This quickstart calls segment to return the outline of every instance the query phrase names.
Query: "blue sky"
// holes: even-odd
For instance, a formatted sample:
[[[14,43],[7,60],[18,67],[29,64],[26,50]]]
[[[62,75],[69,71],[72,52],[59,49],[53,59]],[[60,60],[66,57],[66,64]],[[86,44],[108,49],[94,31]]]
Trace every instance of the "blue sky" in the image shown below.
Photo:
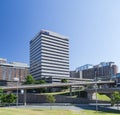
[[[42,29],[45,29],[57,32],[64,35],[69,37],[70,43],[70,70],[74,70],[76,67],[81,66],[85,64],[98,64],[99,62],[110,61],[114,61],[119,67],[120,65],[120,9],[120,0],[0,0],[0,58],[7,58],[9,62],[13,61],[24,62],[29,64],[29,42],[34,36],[37,33]]]

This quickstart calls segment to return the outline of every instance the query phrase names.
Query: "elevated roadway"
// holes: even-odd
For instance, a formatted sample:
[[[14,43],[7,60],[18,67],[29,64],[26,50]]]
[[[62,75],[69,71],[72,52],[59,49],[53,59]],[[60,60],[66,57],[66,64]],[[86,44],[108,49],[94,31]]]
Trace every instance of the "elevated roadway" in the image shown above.
[[[54,83],[50,84],[52,83],[46,84],[40,84],[34,85],[36,84],[32,85],[20,85],[8,87],[0,87],[2,89],[5,91],[8,91],[17,90],[18,93],[18,90],[23,89],[24,91],[24,95],[23,93],[24,97],[23,99],[24,101],[24,105],[26,106],[27,91],[29,89],[35,89],[40,88],[53,87],[54,88],[55,87],[70,86],[70,96],[72,93],[72,86],[81,86],[98,84],[98,85],[101,84],[99,85],[106,84],[112,84],[115,82],[113,81],[104,81],[90,82],[80,81],[82,82],[79,82],[75,83],[77,82],[73,83]]]
[[[8,86],[4,87],[2,87],[4,86],[0,87],[1,89],[6,90],[10,90],[23,89],[35,89],[40,88],[53,87],[69,86],[85,86],[86,85],[99,84],[97,85],[102,84],[100,85],[105,84],[112,84],[115,82],[113,81],[104,81],[90,82],[80,81],[82,82],[72,83],[53,83],[43,84],[39,84],[35,85],[37,84],[31,85],[22,85],[7,87]]]
[[[113,88],[98,88],[97,91],[98,93],[109,94],[107,93],[112,93],[116,91],[120,92],[120,87],[117,87]],[[95,92],[95,89],[86,89],[87,92]]]

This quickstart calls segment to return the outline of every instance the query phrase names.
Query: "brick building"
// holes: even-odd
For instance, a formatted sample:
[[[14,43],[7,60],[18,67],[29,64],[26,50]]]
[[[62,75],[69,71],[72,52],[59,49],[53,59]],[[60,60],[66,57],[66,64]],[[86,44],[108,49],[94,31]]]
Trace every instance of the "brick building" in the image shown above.
[[[19,78],[19,81],[24,81],[25,77],[29,74],[29,66],[27,65],[28,64],[15,62],[9,63],[8,64],[6,59],[4,59],[0,58],[0,80],[13,81],[14,81],[14,78]]]
[[[98,79],[109,79],[113,77],[111,76],[115,76],[118,72],[118,68],[117,65],[113,62],[101,62],[100,64],[96,65],[87,64],[83,66],[77,68],[75,71],[71,71],[70,73],[70,77],[75,77],[85,79],[95,79],[95,77]],[[73,76],[74,75],[76,76]]]

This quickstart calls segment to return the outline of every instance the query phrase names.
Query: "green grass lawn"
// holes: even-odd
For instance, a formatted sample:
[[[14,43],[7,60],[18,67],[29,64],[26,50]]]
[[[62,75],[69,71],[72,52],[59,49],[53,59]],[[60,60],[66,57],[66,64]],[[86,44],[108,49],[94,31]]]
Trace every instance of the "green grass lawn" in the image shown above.
[[[60,95],[65,94],[71,92],[69,91],[65,90],[67,91],[55,92],[47,93],[43,93],[41,94],[50,95]]]
[[[98,101],[99,100],[106,101],[110,101],[111,99],[109,97],[105,95],[97,94]]]
[[[61,95],[70,96],[70,92],[69,89],[59,92],[55,92],[47,93],[43,93],[41,94],[50,95]],[[73,92],[72,90],[72,94],[71,98],[72,96],[75,97],[76,96],[77,98],[77,94],[78,95],[80,90],[74,90]]]
[[[114,113],[108,112],[110,113],[104,112],[98,112],[90,110],[83,110],[79,111],[73,110],[75,111],[69,110],[56,110],[42,109],[24,109],[26,108],[22,109],[24,108],[18,109],[20,108],[13,108],[15,109],[11,108],[0,108],[0,115],[119,115],[119,113]]]
[[[52,95],[64,95],[69,96],[75,98],[77,97],[77,94],[79,94],[79,90],[74,91],[72,92],[72,96],[70,96],[69,92],[70,94],[69,90],[67,90],[63,92],[57,92],[45,93],[42,94],[48,95],[46,94]],[[106,101],[110,101],[110,98],[107,96],[103,94],[97,94],[98,101],[99,100]]]

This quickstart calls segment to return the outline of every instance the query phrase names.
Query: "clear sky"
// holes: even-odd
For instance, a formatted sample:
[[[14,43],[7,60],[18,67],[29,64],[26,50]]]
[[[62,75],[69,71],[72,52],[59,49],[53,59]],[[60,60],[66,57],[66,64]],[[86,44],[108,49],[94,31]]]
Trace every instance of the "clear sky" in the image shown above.
[[[34,36],[37,33],[42,29],[45,29],[57,32],[64,35],[69,37],[70,43],[70,70],[74,70],[76,67],[81,66],[85,64],[97,64],[101,62],[107,61],[111,61],[115,62],[120,67],[120,0],[0,0],[0,58],[7,58],[9,62],[13,61],[24,62],[29,64],[29,42]]]

